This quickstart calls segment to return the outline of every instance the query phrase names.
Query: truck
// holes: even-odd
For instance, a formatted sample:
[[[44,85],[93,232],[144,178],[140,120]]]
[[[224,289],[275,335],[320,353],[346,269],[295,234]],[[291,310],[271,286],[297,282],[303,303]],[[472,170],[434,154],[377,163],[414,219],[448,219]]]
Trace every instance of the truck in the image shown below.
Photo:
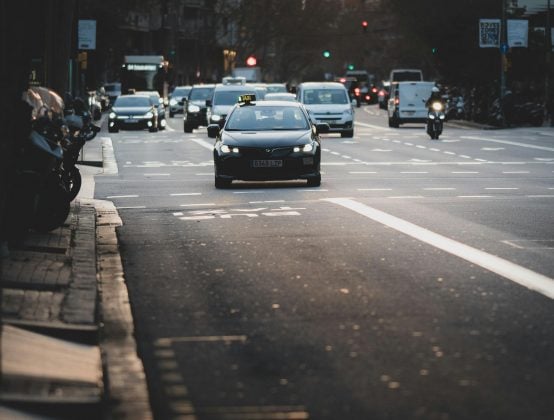
[[[261,67],[235,67],[232,72],[232,77],[245,77],[247,83],[258,83],[262,81]]]

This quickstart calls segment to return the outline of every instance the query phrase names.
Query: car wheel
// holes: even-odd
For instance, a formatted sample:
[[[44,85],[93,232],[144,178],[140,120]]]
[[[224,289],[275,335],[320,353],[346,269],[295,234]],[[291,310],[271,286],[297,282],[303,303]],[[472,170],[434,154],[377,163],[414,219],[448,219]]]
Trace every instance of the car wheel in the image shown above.
[[[318,176],[311,177],[307,179],[307,186],[310,187],[319,187],[321,184],[321,175],[316,175]]]
[[[185,124],[184,127],[184,132],[187,133],[192,133],[193,131],[193,127],[187,124]]]
[[[350,131],[341,132],[341,137],[346,138],[344,137],[348,138],[352,138],[354,134],[353,130],[348,130]]]
[[[224,189],[230,187],[232,181],[228,179],[224,179],[220,177],[216,176],[215,177],[214,181],[215,188],[220,189]]]

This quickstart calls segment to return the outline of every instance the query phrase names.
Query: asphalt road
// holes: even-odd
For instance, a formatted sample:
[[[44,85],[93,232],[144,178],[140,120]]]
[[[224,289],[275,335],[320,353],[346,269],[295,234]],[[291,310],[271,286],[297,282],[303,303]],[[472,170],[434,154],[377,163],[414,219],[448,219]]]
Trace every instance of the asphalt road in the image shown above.
[[[204,128],[185,135],[180,115],[170,120],[168,130],[157,133],[125,131],[110,135],[119,171],[117,175],[96,177],[96,198],[113,200],[124,223],[118,232],[141,356],[144,362],[156,418],[239,419],[554,419],[554,303],[554,131],[548,127],[489,131],[448,126],[439,141],[429,139],[421,124],[388,129],[384,112],[371,105],[356,110],[356,136],[350,140],[327,134],[323,140],[321,188],[307,188],[304,182],[233,183],[231,190],[214,189],[211,143]]]

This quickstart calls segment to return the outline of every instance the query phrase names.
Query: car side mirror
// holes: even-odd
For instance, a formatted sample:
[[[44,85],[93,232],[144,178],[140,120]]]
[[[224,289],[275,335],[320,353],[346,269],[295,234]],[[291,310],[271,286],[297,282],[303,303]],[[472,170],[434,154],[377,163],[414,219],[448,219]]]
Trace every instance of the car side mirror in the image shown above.
[[[209,124],[207,128],[208,137],[211,138],[216,138],[218,135],[221,129],[219,125],[220,124]]]
[[[319,123],[317,124],[316,125],[316,133],[318,134],[329,133],[330,129],[330,128],[329,124],[325,123]]]

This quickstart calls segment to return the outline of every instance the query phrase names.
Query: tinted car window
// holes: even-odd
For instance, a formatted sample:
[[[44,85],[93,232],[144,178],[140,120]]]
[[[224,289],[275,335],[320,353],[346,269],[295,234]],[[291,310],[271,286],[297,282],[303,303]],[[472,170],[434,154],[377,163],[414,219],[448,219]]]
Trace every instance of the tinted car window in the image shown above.
[[[179,88],[175,88],[173,92],[172,91],[172,96],[183,97],[181,96],[186,96],[190,90],[191,89]]]
[[[148,107],[152,105],[150,97],[142,96],[137,96],[133,97],[119,97],[114,104],[115,107]]]
[[[191,90],[189,99],[192,100],[205,100],[210,98],[213,92],[213,88],[196,88]]]

